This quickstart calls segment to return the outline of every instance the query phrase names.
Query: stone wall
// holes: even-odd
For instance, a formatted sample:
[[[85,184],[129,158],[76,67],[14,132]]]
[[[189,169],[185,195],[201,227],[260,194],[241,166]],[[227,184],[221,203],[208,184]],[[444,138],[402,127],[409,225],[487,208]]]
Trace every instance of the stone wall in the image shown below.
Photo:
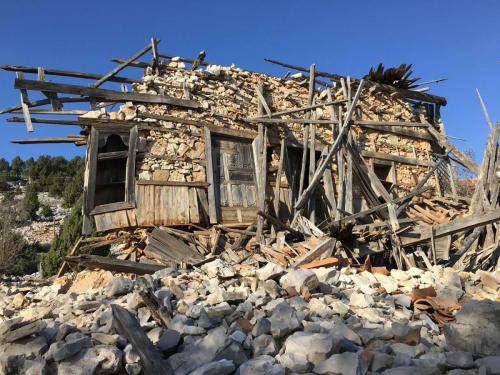
[[[169,95],[178,98],[188,98],[198,101],[203,109],[189,110],[171,106],[162,105],[134,106],[126,103],[115,116],[121,119],[132,120],[142,114],[141,121],[147,121],[156,126],[161,126],[166,131],[141,131],[137,171],[139,179],[170,181],[205,181],[205,159],[203,127],[175,122],[164,121],[151,118],[144,120],[144,113],[196,120],[199,124],[206,123],[225,128],[256,132],[257,125],[242,120],[257,115],[257,104],[256,87],[259,82],[264,83],[266,99],[272,112],[296,108],[307,105],[308,89],[307,78],[298,75],[285,79],[243,70],[234,66],[228,67],[210,65],[206,69],[193,71],[184,69],[181,62],[171,61],[167,67],[162,67],[162,74],[152,74],[152,68],[147,68],[141,83],[134,84],[134,91],[150,94]],[[413,158],[428,162],[432,146],[430,142],[354,126],[353,132],[360,149]],[[407,101],[377,91],[365,89],[361,97],[354,119],[386,121],[418,121],[417,113]],[[397,187],[402,191],[409,191],[416,183],[416,177],[428,171],[428,167],[396,163]],[[279,137],[284,133],[302,143],[303,124],[277,125],[268,126],[270,136]],[[323,144],[333,144],[331,126],[321,124],[317,126],[317,140]],[[318,103],[328,101],[326,90],[319,88],[314,99]],[[315,110],[315,118],[329,120],[329,110],[319,108]],[[334,89],[332,95],[335,100],[345,99],[341,87]],[[277,165],[279,148],[275,148],[270,159],[272,164]],[[289,116],[299,118],[304,115],[299,113]],[[423,128],[411,128],[416,131],[425,132]]]

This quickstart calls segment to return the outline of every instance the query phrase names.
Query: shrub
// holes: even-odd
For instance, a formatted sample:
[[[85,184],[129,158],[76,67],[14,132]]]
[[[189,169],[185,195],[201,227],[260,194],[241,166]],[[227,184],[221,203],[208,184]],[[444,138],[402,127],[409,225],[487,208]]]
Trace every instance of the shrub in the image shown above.
[[[53,216],[53,212],[51,208],[47,205],[41,205],[41,208],[40,213],[42,217],[49,218]]]
[[[59,232],[54,239],[50,249],[43,257],[42,262],[42,266],[45,274],[50,275],[57,273],[62,263],[62,257],[67,254],[81,235],[82,223],[82,203],[83,199],[81,196],[72,207],[70,215],[65,219]]]
[[[23,251],[26,245],[22,236],[18,233],[14,231],[16,213],[14,207],[10,205],[2,205],[0,208],[0,217],[2,218],[0,221],[0,273],[11,273],[12,267],[16,262],[18,257]]]
[[[32,220],[36,218],[36,214],[40,206],[40,204],[36,190],[31,186],[33,185],[28,185],[26,191],[23,202],[23,206],[25,211],[30,219]]]

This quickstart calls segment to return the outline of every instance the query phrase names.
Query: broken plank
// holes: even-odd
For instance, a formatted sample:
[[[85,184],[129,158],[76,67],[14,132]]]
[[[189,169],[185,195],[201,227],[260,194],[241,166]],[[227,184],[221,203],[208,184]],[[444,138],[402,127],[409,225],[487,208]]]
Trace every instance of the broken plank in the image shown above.
[[[337,239],[330,237],[321,242],[308,252],[293,263],[292,267],[295,268],[299,267],[302,265],[312,261],[320,256],[325,252],[331,249],[335,246]]]

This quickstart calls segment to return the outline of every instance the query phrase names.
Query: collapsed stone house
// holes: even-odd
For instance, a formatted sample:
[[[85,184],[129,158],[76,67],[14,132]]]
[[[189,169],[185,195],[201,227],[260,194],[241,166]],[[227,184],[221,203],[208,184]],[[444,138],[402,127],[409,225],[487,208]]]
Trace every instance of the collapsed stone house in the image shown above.
[[[24,117],[9,119],[15,122],[25,122],[30,131],[34,123],[81,126],[81,134],[63,138],[22,140],[17,143],[67,142],[86,146],[86,165],[84,187],[84,234],[90,234],[94,225],[98,232],[141,227],[176,226],[203,229],[215,224],[252,229],[252,224],[257,223],[257,240],[263,242],[262,234],[265,220],[285,228],[294,223],[297,212],[317,224],[352,216],[361,212],[375,213],[375,218],[364,217],[365,222],[372,222],[377,217],[390,222],[394,230],[399,229],[397,205],[418,194],[433,196],[457,195],[451,159],[478,174],[479,167],[447,140],[440,112],[447,101],[442,97],[408,89],[316,71],[314,64],[307,69],[274,62],[300,73],[280,77],[249,71],[233,66],[224,66],[159,54],[154,39],[151,45],[127,60],[114,59],[120,65],[107,75],[25,67],[2,66],[17,73],[15,87],[21,91],[22,104],[3,111],[23,113]],[[53,83],[45,80],[46,74],[98,80],[90,86]],[[116,74],[125,67],[143,69],[141,79],[121,77]],[[63,110],[63,104],[88,101],[92,110]],[[76,119],[32,118],[33,114],[48,115],[77,115]],[[98,88],[103,82],[122,84],[122,91]],[[137,62],[140,57],[150,50],[154,51],[151,63]],[[30,101],[27,90],[43,92],[43,99]],[[25,80],[23,73],[39,73],[36,80]],[[39,109],[41,105],[50,105],[52,109]]]

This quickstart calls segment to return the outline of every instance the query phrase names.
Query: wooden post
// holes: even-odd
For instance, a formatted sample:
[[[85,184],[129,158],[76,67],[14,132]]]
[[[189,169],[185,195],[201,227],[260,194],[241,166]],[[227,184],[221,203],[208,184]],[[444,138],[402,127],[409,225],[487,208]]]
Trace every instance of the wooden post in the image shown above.
[[[263,123],[258,123],[258,134],[257,155],[258,159],[256,164],[260,167],[256,172],[256,176],[258,181],[257,187],[258,193],[258,197],[257,201],[259,210],[265,212],[266,183],[267,171],[267,129]],[[256,239],[259,244],[264,242],[263,234],[264,216],[258,216],[257,220]],[[257,107],[258,116],[262,116],[264,112],[264,107],[263,102],[260,97],[263,97],[264,88],[262,83],[259,84],[257,88],[258,102]]]

